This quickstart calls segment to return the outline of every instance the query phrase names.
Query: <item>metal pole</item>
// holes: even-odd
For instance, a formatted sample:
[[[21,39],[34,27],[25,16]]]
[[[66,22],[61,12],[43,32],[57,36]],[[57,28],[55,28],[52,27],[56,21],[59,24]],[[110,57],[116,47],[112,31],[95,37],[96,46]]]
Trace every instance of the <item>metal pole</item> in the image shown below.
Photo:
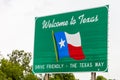
[[[96,80],[96,72],[91,72],[91,80]]]
[[[44,79],[45,80],[49,80],[49,74],[45,74]]]

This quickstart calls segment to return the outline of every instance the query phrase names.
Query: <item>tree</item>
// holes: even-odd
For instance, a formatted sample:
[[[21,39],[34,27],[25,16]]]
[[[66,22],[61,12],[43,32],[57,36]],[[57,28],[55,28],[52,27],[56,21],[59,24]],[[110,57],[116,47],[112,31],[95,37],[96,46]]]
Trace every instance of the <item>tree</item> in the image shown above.
[[[64,80],[75,80],[75,78],[73,74],[71,73],[67,73],[65,74],[64,75]]]
[[[22,67],[18,64],[15,64],[11,62],[6,59],[2,59],[1,61],[1,65],[0,68],[1,72],[5,74],[6,78],[10,78],[8,79],[12,78],[12,80],[20,80],[23,76],[23,71]],[[4,80],[4,79],[3,78],[3,80]]]
[[[28,72],[32,72],[32,70],[29,64],[31,60],[32,59],[31,54],[30,52],[26,52],[23,50],[18,51],[20,50],[14,50],[14,52],[13,50],[11,54],[8,54],[9,57],[11,62],[17,64],[15,63],[19,63],[23,68],[26,73]]]
[[[4,58],[0,60],[0,80],[37,80],[37,77],[33,74],[32,73],[32,69],[30,65],[29,65],[31,58],[31,53],[27,52],[25,52],[22,50],[18,51],[20,50],[15,50],[10,54],[8,55],[9,59],[4,59]]]
[[[75,80],[75,78],[73,74],[71,73],[62,73],[60,74],[52,74],[52,77],[51,75],[50,80]]]
[[[0,80],[5,80],[6,79],[6,75],[0,70]]]
[[[21,79],[23,76],[23,69],[19,64],[15,64],[5,59],[2,59],[1,61],[1,65],[0,69],[6,76],[6,78],[10,78],[8,79],[12,78],[12,80],[21,80]],[[3,80],[4,80],[4,79],[3,78]]]
[[[33,75],[35,74],[30,73],[26,75],[25,74],[24,80],[38,80],[37,77],[38,76]]]
[[[105,77],[101,76],[97,76],[97,80],[107,80]]]

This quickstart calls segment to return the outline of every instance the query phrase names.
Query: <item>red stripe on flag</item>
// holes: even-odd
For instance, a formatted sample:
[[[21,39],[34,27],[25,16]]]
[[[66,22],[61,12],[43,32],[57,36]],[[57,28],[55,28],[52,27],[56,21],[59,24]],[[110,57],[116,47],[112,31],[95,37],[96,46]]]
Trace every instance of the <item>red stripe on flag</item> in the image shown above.
[[[81,60],[85,58],[85,55],[84,54],[81,46],[77,47],[73,46],[69,44],[68,43],[68,48],[71,59],[72,58],[76,60]]]

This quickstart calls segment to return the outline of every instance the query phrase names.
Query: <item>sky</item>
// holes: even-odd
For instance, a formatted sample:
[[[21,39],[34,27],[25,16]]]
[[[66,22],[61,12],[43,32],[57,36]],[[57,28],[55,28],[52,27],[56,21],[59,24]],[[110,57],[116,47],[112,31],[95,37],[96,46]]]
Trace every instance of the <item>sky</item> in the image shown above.
[[[27,52],[31,52],[33,53],[34,38],[35,24],[35,17],[39,17],[43,16],[56,14],[60,13],[69,12],[73,11],[86,9],[103,6],[105,5],[109,5],[109,13],[108,39],[108,72],[104,73],[105,72],[97,72],[97,75],[102,75],[108,78],[119,80],[120,80],[120,62],[119,64],[120,59],[120,55],[119,51],[120,45],[120,36],[119,38],[120,30],[120,19],[120,11],[118,10],[120,6],[119,4],[119,0],[118,1],[114,0],[0,0],[0,53],[5,57],[15,49],[21,50],[25,50]],[[74,73],[76,78],[78,78],[81,80],[86,80],[90,79],[90,73],[84,72],[80,73]]]

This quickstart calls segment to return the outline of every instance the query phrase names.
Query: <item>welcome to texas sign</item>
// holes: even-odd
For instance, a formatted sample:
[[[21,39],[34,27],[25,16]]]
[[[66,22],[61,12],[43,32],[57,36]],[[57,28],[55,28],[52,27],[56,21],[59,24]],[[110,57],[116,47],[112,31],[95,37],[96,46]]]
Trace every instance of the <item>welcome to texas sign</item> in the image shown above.
[[[38,73],[58,72],[78,72],[105,71],[105,72],[108,71],[107,64],[107,51],[108,43],[107,45],[108,35],[108,6],[102,6],[104,7],[95,8],[84,10],[79,11],[71,12],[60,14],[42,17],[36,17],[35,20],[35,32],[34,51],[33,70],[33,72]]]

